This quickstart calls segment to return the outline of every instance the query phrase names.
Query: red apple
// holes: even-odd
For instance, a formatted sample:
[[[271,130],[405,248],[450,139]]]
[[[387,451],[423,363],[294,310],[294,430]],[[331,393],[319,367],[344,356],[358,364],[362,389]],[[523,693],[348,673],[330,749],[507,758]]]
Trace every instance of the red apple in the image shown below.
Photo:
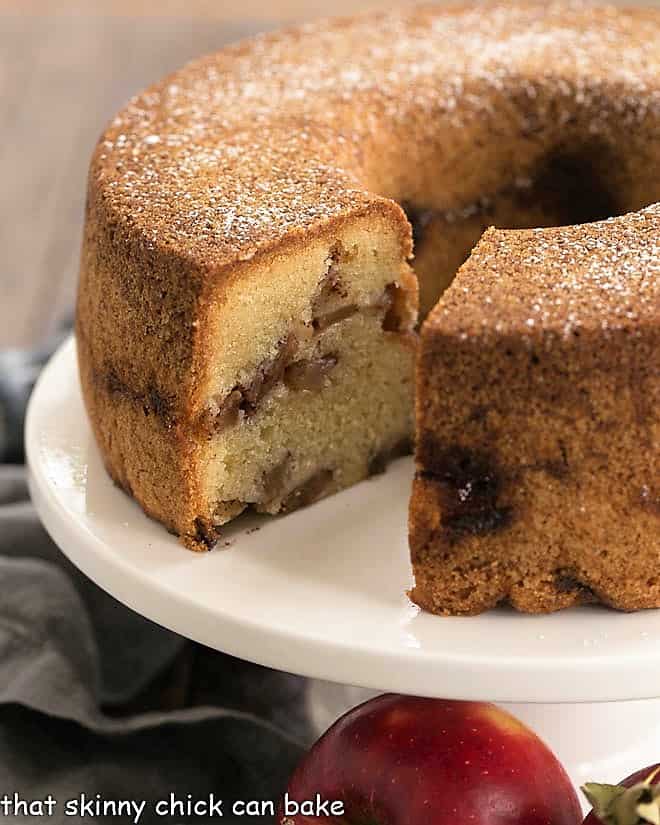
[[[644,825],[648,823],[655,825],[660,821],[660,764],[655,764],[634,773],[616,785],[589,783],[584,786],[583,790],[593,806],[593,810],[584,821],[584,825]]]
[[[576,825],[583,821],[577,796],[562,766],[541,740],[518,720],[492,704],[438,700],[389,694],[378,697],[351,710],[330,728],[303,759],[292,776],[277,822],[281,825],[491,825]],[[318,799],[342,804],[344,811],[317,816],[292,812],[297,804]]]

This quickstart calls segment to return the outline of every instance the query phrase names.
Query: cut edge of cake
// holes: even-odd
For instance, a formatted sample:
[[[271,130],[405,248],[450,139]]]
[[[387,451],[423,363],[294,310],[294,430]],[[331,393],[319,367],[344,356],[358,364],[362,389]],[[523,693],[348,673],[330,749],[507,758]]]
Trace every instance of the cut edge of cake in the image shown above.
[[[104,256],[86,257],[84,243],[77,330],[81,383],[109,474],[151,514],[180,536],[192,550],[207,549],[218,539],[218,528],[248,507],[267,513],[287,512],[352,484],[381,469],[388,459],[412,449],[413,364],[416,347],[417,281],[407,261],[411,255],[410,227],[401,209],[391,201],[377,199],[359,213],[320,223],[316,232],[291,239],[233,268],[198,279],[189,261],[174,259],[168,283],[147,284],[154,294],[144,294],[144,281],[125,267],[137,268],[147,251],[133,249],[122,265],[106,266]],[[148,330],[141,340],[131,322],[145,315],[145,303],[168,299],[172,290],[183,290],[190,298],[179,306],[181,339],[151,341],[176,363],[157,372],[151,367]],[[106,315],[113,323],[89,336],[89,324]],[[114,233],[109,254],[123,247]],[[116,325],[126,327],[123,340],[116,339]],[[158,380],[170,375],[169,387]]]

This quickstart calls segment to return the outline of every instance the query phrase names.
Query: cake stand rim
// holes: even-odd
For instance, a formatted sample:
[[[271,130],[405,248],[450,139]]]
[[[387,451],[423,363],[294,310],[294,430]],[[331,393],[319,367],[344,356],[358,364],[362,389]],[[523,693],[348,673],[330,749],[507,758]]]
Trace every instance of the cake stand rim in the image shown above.
[[[47,531],[68,559],[96,584],[131,609],[166,628],[208,646],[269,667],[311,677],[374,689],[460,699],[543,704],[552,703],[581,703],[653,699],[659,695],[660,675],[660,643],[652,656],[651,639],[643,655],[591,654],[583,658],[534,656],[512,658],[490,657],[482,652],[437,656],[407,646],[385,656],[352,640],[334,641],[311,636],[299,629],[297,633],[255,619],[251,621],[217,610],[210,612],[206,606],[132,568],[127,557],[111,550],[63,505],[55,485],[45,472],[42,457],[44,448],[42,422],[48,396],[75,373],[77,382],[75,343],[72,335],[57,350],[39,377],[31,398],[26,419],[26,450],[31,498]],[[147,518],[135,508],[137,519]]]

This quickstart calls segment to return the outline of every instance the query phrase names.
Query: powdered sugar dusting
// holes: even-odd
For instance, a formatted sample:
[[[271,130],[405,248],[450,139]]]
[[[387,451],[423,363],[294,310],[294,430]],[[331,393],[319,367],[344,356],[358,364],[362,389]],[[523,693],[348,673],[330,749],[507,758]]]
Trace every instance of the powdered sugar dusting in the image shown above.
[[[195,62],[136,98],[116,117],[101,140],[91,172],[97,191],[119,222],[149,243],[219,265],[250,257],[288,235],[370,203],[377,193],[399,199],[420,188],[420,176],[434,166],[448,168],[470,148],[465,141],[479,122],[488,134],[495,132],[502,111],[515,120],[518,131],[530,135],[550,124],[557,129],[574,120],[578,109],[590,134],[607,133],[614,122],[632,128],[660,120],[660,14],[561,4],[489,5],[448,11],[432,7],[327,23],[315,23],[282,33],[264,35]],[[470,205],[448,201],[442,205],[459,215]],[[415,161],[407,165],[400,162],[413,144]]]
[[[431,316],[434,323],[454,329],[463,337],[513,334],[535,344],[541,334],[550,343],[557,338],[570,339],[594,329],[606,337],[618,330],[637,337],[645,323],[657,324],[660,317],[660,203],[639,212],[583,226],[528,230],[489,230]]]

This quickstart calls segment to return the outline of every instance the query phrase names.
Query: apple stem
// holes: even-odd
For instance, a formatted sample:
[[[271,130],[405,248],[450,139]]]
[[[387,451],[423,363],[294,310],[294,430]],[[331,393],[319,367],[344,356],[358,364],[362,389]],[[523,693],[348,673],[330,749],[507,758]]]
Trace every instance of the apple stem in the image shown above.
[[[604,825],[660,825],[660,783],[653,785],[654,780],[660,772],[660,765],[642,781],[628,788],[622,785],[613,785],[594,783],[587,783],[582,788],[596,815]]]

